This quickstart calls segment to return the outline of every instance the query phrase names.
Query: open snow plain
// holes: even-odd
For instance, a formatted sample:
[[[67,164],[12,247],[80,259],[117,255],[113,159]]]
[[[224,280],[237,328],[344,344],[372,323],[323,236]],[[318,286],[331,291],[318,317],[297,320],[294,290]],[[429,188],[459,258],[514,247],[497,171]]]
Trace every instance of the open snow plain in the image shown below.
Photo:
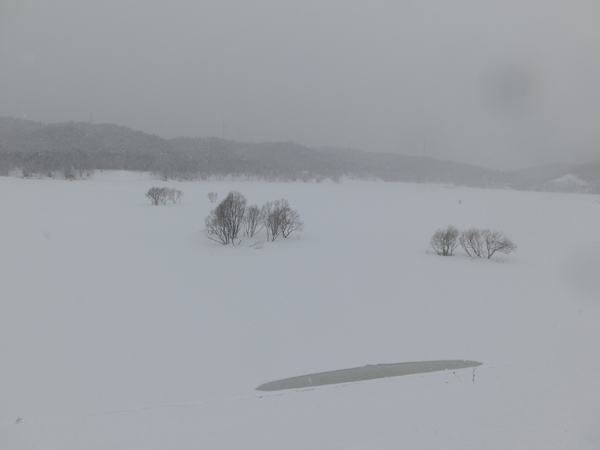
[[[117,173],[83,181],[0,179],[0,448],[9,450],[277,449],[596,449],[600,447],[600,197],[587,195],[502,191],[410,184],[364,182],[322,183],[215,182],[165,183],[134,174]],[[207,192],[217,191],[221,200],[231,190],[241,191],[252,204],[285,197],[306,223],[303,233],[250,247],[263,236],[226,247],[209,240],[202,233],[204,219],[216,205],[209,202]],[[483,362],[475,369],[427,373],[306,389],[261,393],[255,387],[279,379],[371,364],[462,359]],[[515,254],[473,261],[458,248],[454,257],[437,257],[428,246],[434,230],[449,225],[501,229],[520,246]],[[144,195],[151,186],[178,187],[185,192],[181,205],[151,206]]]

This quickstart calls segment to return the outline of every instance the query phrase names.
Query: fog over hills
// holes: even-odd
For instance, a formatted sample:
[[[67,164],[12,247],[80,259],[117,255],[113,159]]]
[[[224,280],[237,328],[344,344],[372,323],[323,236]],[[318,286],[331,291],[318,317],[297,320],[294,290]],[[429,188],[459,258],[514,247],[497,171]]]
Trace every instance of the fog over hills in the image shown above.
[[[183,138],[166,139],[117,125],[76,122],[48,124],[13,118],[0,118],[0,174],[7,175],[19,170],[23,177],[52,177],[81,178],[96,170],[119,170],[148,171],[163,179],[193,180],[228,175],[269,180],[322,180],[327,178],[336,181],[344,177],[392,182],[438,183],[477,187],[529,189],[538,190],[569,190],[596,192],[600,186],[600,161],[583,165],[553,164],[515,171],[500,171],[467,164],[427,157],[362,151],[333,147],[311,148],[292,142],[247,143],[217,138]],[[567,174],[572,174],[584,182],[576,185],[549,183]]]
[[[118,0],[95,2],[64,0],[7,0],[0,2],[0,115],[53,123],[93,119],[96,123],[117,123],[165,138],[217,136],[241,142],[295,142],[310,148],[329,146],[438,158],[503,170],[521,169],[536,164],[562,162],[580,164],[600,158],[600,3],[590,0],[455,1],[304,1],[300,2],[224,0],[218,2]]]

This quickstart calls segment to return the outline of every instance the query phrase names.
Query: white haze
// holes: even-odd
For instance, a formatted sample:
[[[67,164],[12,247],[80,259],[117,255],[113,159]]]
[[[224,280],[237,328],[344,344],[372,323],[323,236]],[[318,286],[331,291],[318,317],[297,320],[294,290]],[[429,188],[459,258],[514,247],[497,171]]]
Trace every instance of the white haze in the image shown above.
[[[52,122],[73,120],[116,123],[165,137],[190,136],[216,136],[243,141],[291,140],[309,146],[348,146],[362,150],[424,155],[500,168],[513,168],[558,161],[585,162],[600,158],[600,72],[599,6],[589,0],[450,1],[277,1],[105,0],[99,3],[81,0],[23,0],[0,2],[0,115]]]

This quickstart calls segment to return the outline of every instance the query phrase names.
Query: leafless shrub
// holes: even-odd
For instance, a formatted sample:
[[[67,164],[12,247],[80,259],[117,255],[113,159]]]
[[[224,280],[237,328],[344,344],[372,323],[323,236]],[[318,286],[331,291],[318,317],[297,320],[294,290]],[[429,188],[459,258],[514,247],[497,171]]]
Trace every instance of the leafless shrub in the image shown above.
[[[459,240],[460,244],[469,256],[489,259],[497,252],[508,254],[516,250],[517,245],[500,231],[491,231],[487,229],[482,230],[473,228],[460,233]]]
[[[303,222],[301,221],[297,212],[291,209],[287,200],[283,199],[272,202],[268,202],[263,206],[261,211],[263,223],[267,231],[267,240],[273,241],[281,234],[285,239],[294,231],[301,231],[303,228]]]
[[[303,231],[303,223],[300,219],[299,215],[294,209],[293,211],[286,200],[282,200],[283,217],[281,223],[281,232],[283,237],[286,238],[294,231]]]
[[[483,233],[483,238],[485,242],[485,246],[488,260],[497,252],[508,254],[516,250],[517,246],[512,240],[505,236],[503,234],[501,231],[491,231],[486,229]]]
[[[262,206],[261,213],[262,221],[267,233],[267,241],[274,241],[279,235],[281,231],[280,222],[281,224],[281,218],[279,212],[274,203],[275,202],[268,201]]]
[[[239,232],[245,213],[247,200],[243,195],[238,192],[232,191],[228,195],[205,219],[205,228],[204,232],[209,239],[225,244],[233,243]]]
[[[459,242],[461,246],[470,257],[477,257],[481,258],[483,256],[485,248],[485,242],[482,235],[482,231],[476,228],[472,228],[461,232],[459,236]]]
[[[450,224],[446,230],[438,229],[434,234],[431,239],[430,244],[435,251],[439,255],[447,256],[451,256],[454,250],[458,245],[457,239],[459,235],[459,230]]]
[[[181,196],[183,196],[183,192],[174,188],[160,187],[153,187],[146,193],[146,197],[148,197],[153,205],[166,204],[169,199],[174,203],[181,201]]]
[[[179,202],[181,202],[181,196],[183,196],[183,192],[182,191],[175,188],[167,188],[167,192],[166,192],[168,200],[170,200],[174,203]]]
[[[206,236],[210,239],[221,243],[225,245],[231,242],[230,236],[228,232],[227,228],[224,222],[220,220],[215,211],[213,210],[205,220],[205,227],[204,231]]]
[[[167,199],[167,188],[153,187],[146,193],[146,197],[148,197],[153,205],[165,204]]]
[[[211,203],[215,203],[217,199],[218,195],[216,192],[209,192],[207,195]]]
[[[256,233],[260,231],[262,222],[261,209],[256,205],[252,205],[246,208],[246,210],[243,221],[244,229],[244,233],[246,236],[253,237]]]

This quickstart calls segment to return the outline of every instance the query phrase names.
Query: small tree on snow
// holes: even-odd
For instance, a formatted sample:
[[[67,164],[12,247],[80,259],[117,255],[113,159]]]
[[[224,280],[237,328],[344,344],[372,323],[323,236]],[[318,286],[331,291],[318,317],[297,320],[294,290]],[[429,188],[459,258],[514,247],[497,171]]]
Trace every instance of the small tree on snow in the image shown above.
[[[215,203],[217,199],[218,195],[216,192],[209,192],[207,195],[211,203]]]
[[[267,240],[273,241],[281,234],[285,239],[294,231],[301,231],[303,228],[303,223],[300,219],[299,214],[291,208],[287,200],[283,199],[272,202],[267,202],[261,209],[263,224],[267,231]]]
[[[458,245],[457,240],[459,236],[459,231],[454,226],[450,225],[446,230],[438,229],[434,234],[431,239],[430,244],[435,251],[439,255],[447,256],[451,256],[454,250]]]
[[[280,224],[281,222],[281,218],[279,212],[274,203],[275,202],[268,201],[262,206],[261,213],[261,217],[265,228],[267,233],[267,241],[273,241],[279,236],[281,228]]]
[[[252,237],[261,230],[262,217],[260,208],[256,205],[252,205],[249,207],[247,207],[243,221],[244,229],[244,234],[247,236]]]
[[[175,188],[167,188],[166,192],[168,200],[170,200],[174,203],[179,202],[181,202],[181,196],[183,196],[183,192],[182,191]]]
[[[461,232],[459,236],[459,242],[461,246],[470,257],[476,256],[480,258],[483,256],[485,247],[485,242],[482,235],[482,231],[476,228],[472,228]]]
[[[484,238],[487,257],[489,259],[497,252],[508,254],[515,250],[516,250],[517,246],[512,240],[505,236],[503,234],[501,231],[491,231],[486,229],[483,233],[483,238]]]
[[[283,237],[286,238],[294,231],[303,231],[303,223],[300,219],[299,215],[294,209],[293,211],[286,200],[282,200],[283,216],[281,224],[281,232]]]
[[[508,254],[516,250],[517,246],[512,240],[507,237],[500,231],[491,231],[487,229],[482,230],[473,228],[460,233],[459,240],[460,244],[469,256],[489,259],[497,252]]]
[[[246,205],[247,200],[243,195],[238,192],[232,191],[228,195],[205,219],[205,228],[204,232],[209,239],[219,242],[225,245],[233,242],[237,237],[245,215]]]
[[[167,197],[167,189],[165,188],[153,187],[146,193],[146,197],[148,197],[153,205],[165,204]]]
[[[167,201],[170,200],[174,203],[181,201],[181,196],[183,196],[183,192],[174,188],[160,187],[153,187],[146,193],[146,197],[148,197],[153,205],[166,204]]]

